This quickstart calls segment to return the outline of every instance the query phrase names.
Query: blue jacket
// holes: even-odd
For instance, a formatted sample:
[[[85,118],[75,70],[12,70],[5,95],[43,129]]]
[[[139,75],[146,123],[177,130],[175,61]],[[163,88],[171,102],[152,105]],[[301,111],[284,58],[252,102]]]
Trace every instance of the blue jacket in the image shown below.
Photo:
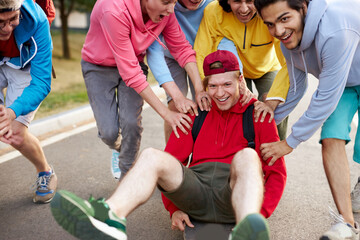
[[[4,64],[16,69],[23,69],[28,66],[31,66],[30,69],[31,80],[30,85],[26,87],[21,95],[9,107],[15,112],[16,116],[25,115],[30,112],[35,110],[40,104],[50,91],[51,87],[52,55],[52,43],[48,21],[44,12],[33,0],[24,0],[24,1],[20,10],[22,17],[18,26],[14,30],[14,35],[16,43],[20,52],[20,56],[11,59],[1,56],[0,67]]]
[[[178,2],[176,3],[174,11],[177,19],[181,28],[190,44],[193,46],[200,23],[202,19],[204,10],[207,5],[214,0],[203,0],[196,10],[190,10],[184,7]],[[160,85],[173,80],[170,72],[165,61],[164,56],[171,58],[173,58],[168,50],[164,50],[162,46],[156,41],[147,49],[147,61],[150,68],[155,78]],[[232,52],[238,59],[241,69],[242,65],[235,46],[233,42],[225,38],[219,43],[218,50],[227,50]],[[161,36],[159,37],[163,40]]]
[[[286,60],[289,72],[290,86],[286,101],[284,104],[278,106],[275,112],[275,120],[279,122],[292,111],[305,93],[307,86],[307,76],[309,72],[319,80],[319,84],[315,92],[312,97],[309,107],[299,120],[292,127],[292,132],[287,139],[287,143],[293,148],[310,138],[335,109],[343,93],[345,87],[360,86],[360,17],[359,13],[360,5],[360,1],[356,0],[348,0],[344,2],[343,0],[313,0],[309,2],[301,43],[296,49],[288,50],[282,44],[282,50]]]

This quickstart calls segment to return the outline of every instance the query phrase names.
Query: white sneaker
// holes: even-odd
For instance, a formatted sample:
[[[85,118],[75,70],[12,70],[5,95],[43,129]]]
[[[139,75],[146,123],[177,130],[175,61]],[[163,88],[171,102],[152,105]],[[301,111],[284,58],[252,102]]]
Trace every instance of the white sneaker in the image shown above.
[[[342,216],[336,213],[331,209],[330,210],[330,214],[334,219],[334,223],[331,228],[320,237],[320,240],[359,240],[359,225],[356,221],[355,223],[355,228],[350,225],[350,224],[345,222]]]
[[[115,150],[112,150],[111,163],[111,170],[112,174],[115,179],[120,179],[121,173],[121,171],[119,167],[119,152]]]
[[[357,182],[352,192],[351,193],[352,210],[355,213],[359,213],[360,211],[360,177],[359,177]]]

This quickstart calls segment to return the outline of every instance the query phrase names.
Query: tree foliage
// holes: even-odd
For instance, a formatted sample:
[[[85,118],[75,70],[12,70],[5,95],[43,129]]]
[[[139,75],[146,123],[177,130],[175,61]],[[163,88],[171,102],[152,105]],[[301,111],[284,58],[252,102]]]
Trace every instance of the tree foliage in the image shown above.
[[[62,39],[63,53],[63,57],[70,60],[71,56],[69,47],[68,32],[68,20],[69,16],[74,10],[82,12],[90,12],[95,4],[96,0],[53,0],[55,5],[55,8],[59,10],[60,14],[61,25]]]

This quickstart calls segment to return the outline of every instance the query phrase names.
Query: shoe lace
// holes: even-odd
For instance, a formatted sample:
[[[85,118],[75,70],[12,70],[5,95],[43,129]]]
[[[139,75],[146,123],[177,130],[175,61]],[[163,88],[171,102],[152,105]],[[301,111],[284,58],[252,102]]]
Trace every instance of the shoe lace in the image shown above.
[[[342,215],[337,213],[329,206],[328,209],[329,207],[329,213],[330,215],[333,219],[334,223],[342,223],[347,224],[344,219]]]
[[[355,186],[352,192],[351,193],[352,196],[356,198],[360,197],[360,184],[359,180],[360,182],[360,176],[358,180],[358,181]]]
[[[35,183],[33,184],[32,189],[44,190],[48,190],[48,184],[50,181],[50,179],[51,175],[45,175],[41,176],[38,176],[38,177]]]
[[[342,215],[337,213],[329,206],[329,212],[333,219],[334,220],[334,224],[341,223],[347,226],[357,235],[358,235],[360,231],[359,230],[359,224],[356,222],[354,222],[354,226],[346,222],[345,221]]]

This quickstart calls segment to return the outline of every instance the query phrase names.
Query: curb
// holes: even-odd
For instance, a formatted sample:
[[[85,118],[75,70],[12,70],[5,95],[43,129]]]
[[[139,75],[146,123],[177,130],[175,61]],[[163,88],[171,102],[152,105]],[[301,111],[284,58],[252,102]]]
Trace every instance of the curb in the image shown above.
[[[54,131],[62,129],[71,126],[76,127],[78,123],[86,121],[94,120],[94,116],[92,111],[90,105],[86,105],[81,107],[80,107],[64,112],[57,114],[41,119],[35,121],[29,126],[29,130],[33,135],[37,137],[48,133]]]
[[[94,121],[94,116],[91,108],[89,104],[84,106],[83,106],[67,111],[63,112],[47,117],[33,121],[29,126],[29,130],[33,135],[37,137],[46,135],[52,132],[60,131],[60,130],[69,128],[73,129],[77,127],[81,123],[87,122]],[[157,85],[151,87],[154,92],[161,100],[165,100],[165,91]],[[7,148],[9,148],[9,145],[4,143],[0,142],[0,150]]]

